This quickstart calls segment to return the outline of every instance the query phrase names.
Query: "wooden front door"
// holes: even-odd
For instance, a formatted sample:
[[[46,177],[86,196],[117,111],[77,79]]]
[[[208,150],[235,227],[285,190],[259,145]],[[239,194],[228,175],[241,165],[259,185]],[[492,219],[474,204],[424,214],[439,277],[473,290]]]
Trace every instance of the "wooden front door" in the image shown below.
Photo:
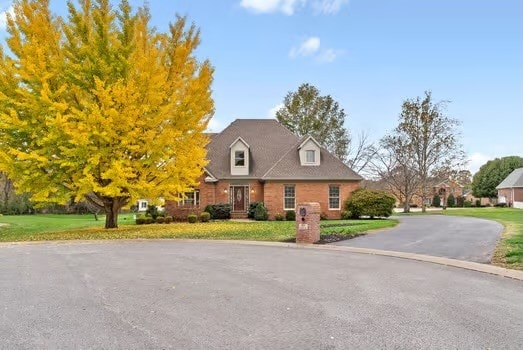
[[[233,211],[244,211],[246,210],[245,203],[246,202],[245,197],[245,187],[241,186],[238,187],[233,187]]]

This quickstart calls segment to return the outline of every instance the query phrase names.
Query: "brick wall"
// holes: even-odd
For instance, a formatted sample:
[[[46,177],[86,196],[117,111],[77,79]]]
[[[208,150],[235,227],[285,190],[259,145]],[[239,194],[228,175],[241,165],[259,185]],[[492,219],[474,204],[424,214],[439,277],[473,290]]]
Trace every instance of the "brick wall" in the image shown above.
[[[511,189],[513,188],[509,188],[505,189],[499,189],[498,192],[498,200],[500,196],[504,196],[506,201],[506,203],[511,205],[515,202],[523,202],[523,188],[517,188]]]
[[[165,209],[167,214],[183,220],[185,220],[189,214],[197,214],[197,215],[203,211],[208,204],[229,203],[230,187],[231,183],[227,180],[223,180],[213,183],[206,183],[204,180],[205,176],[202,176],[199,180],[199,186],[194,189],[200,190],[200,203],[199,207],[178,205],[178,202],[171,200],[166,200]],[[244,185],[249,186],[249,190],[247,194],[249,195],[249,202],[260,201],[264,201],[264,189],[263,184],[256,180],[252,180]]]
[[[353,191],[359,187],[359,181],[331,181],[327,182],[319,181],[314,182],[296,181],[268,181],[263,185],[258,180],[253,180],[248,183],[250,189],[249,194],[249,202],[260,201],[264,202],[268,210],[271,220],[277,214],[286,215],[283,206],[283,197],[284,185],[295,185],[296,199],[296,203],[305,202],[316,202],[320,203],[322,213],[326,214],[328,218],[335,219],[340,218],[340,214],[343,209],[343,204]],[[200,190],[200,203],[199,207],[189,206],[180,206],[177,201],[167,200],[165,205],[166,213],[173,216],[177,219],[184,220],[191,214],[200,214],[208,204],[225,203],[229,203],[229,192],[230,182],[226,180],[222,180],[215,183],[205,183],[203,176],[200,180],[200,185],[196,188]],[[329,210],[328,203],[329,189],[329,185],[340,185],[340,210]]]
[[[347,181],[343,182],[337,181],[322,182],[272,181],[267,181],[264,186],[264,192],[265,196],[264,201],[269,213],[271,219],[277,214],[285,215],[283,204],[283,194],[285,185],[295,185],[296,203],[307,202],[318,202],[321,208],[321,212],[325,214],[331,219],[339,219],[341,211],[343,211],[343,204],[353,191],[359,187],[359,181]],[[340,210],[329,210],[328,203],[329,197],[329,185],[340,185]]]

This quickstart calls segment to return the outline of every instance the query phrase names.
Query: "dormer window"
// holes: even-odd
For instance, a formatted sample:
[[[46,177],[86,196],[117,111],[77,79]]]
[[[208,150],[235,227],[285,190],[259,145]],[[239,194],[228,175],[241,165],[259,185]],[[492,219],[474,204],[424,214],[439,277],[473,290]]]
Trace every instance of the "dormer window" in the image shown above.
[[[234,163],[236,167],[244,167],[245,165],[245,151],[241,150],[242,151],[235,151],[235,156]]]
[[[244,176],[249,175],[249,169],[250,167],[249,163],[250,159],[249,152],[249,145],[239,136],[230,146],[230,169],[231,175],[236,176]]]
[[[304,140],[298,147],[299,152],[300,164],[303,166],[320,166],[321,148],[319,144],[312,136],[307,136]]]
[[[315,157],[315,150],[306,150],[306,163],[314,163],[316,162]]]

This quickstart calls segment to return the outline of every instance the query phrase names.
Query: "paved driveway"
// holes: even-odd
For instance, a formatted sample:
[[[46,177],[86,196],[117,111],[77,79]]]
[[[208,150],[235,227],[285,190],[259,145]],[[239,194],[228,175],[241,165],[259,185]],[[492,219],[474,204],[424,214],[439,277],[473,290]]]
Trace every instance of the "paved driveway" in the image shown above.
[[[326,250],[241,245],[227,243],[171,241],[52,244],[0,246],[0,349],[77,349],[81,348],[128,349],[486,349],[523,349],[523,282],[492,275],[440,265],[395,258]]]
[[[415,253],[444,257],[483,263],[490,263],[493,252],[504,227],[499,223],[488,220],[472,218],[437,215],[421,215],[419,216],[399,216],[400,224],[394,228],[373,233],[353,239],[334,243],[340,245]]]

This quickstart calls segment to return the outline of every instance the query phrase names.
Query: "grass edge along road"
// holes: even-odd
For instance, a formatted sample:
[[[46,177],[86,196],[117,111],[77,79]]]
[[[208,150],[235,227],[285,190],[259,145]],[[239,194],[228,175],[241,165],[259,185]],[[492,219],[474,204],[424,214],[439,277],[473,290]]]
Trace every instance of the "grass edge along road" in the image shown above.
[[[0,216],[0,223],[8,224],[0,227],[0,241],[4,242],[25,241],[68,240],[121,239],[151,239],[174,238],[197,239],[250,240],[279,242],[292,240],[295,236],[295,223],[287,221],[257,221],[247,222],[225,221],[217,221],[205,223],[183,223],[135,225],[131,215],[121,215],[119,229],[103,229],[103,216],[99,221],[95,221],[92,215],[74,215],[65,214],[59,215]],[[321,221],[321,235],[336,235],[348,238],[374,230],[388,228],[397,225],[398,221],[389,219],[379,219],[373,220],[364,219],[360,220],[333,220]]]
[[[491,263],[494,265],[512,269],[523,270],[523,209],[491,207],[483,208],[450,208],[446,210],[430,211],[426,213],[418,213],[420,212],[406,214],[398,213],[398,215],[438,215],[459,216],[472,217],[491,220],[501,223],[504,227],[502,234],[496,246]]]

